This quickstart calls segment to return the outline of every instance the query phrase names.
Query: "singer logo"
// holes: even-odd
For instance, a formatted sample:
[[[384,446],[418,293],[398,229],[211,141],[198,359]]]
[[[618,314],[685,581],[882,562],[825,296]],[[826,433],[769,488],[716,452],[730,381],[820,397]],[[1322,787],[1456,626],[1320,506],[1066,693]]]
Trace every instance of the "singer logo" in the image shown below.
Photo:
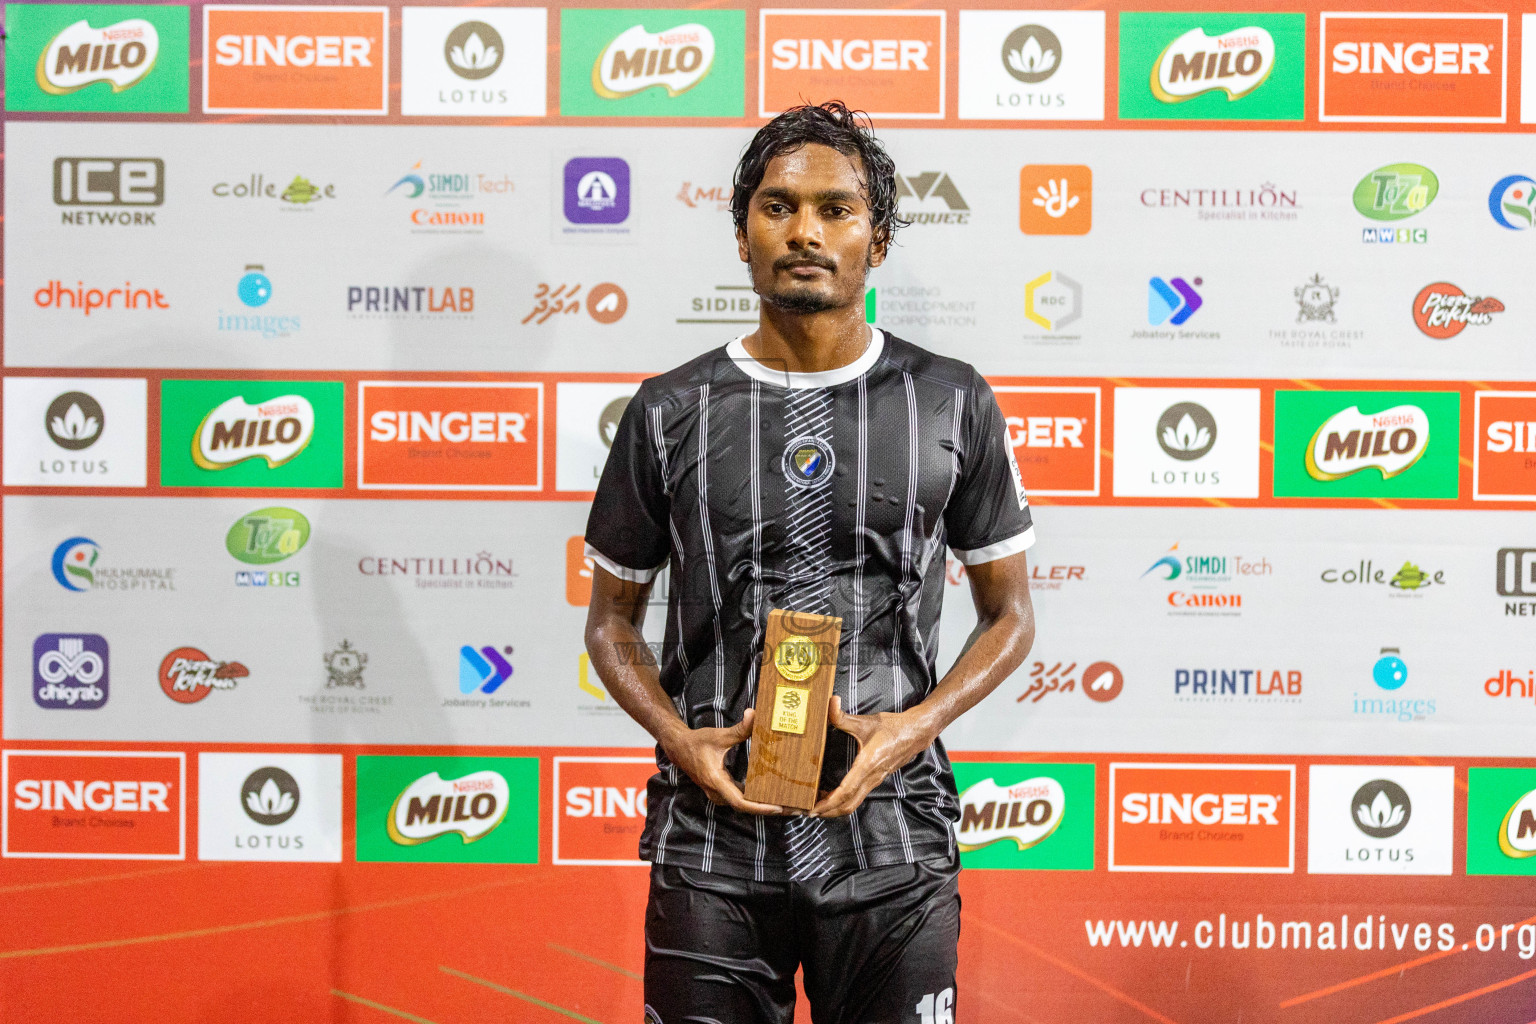
[[[48,751],[7,751],[3,758],[4,814],[0,847],[7,858],[180,859],[184,858],[184,754]]]
[[[384,7],[212,5],[204,8],[204,111],[211,113],[323,114],[386,114],[388,73],[388,9]]]
[[[365,381],[359,384],[361,449],[358,470],[358,487],[365,489],[536,490],[542,486],[542,384],[530,383],[471,383],[459,384]]]
[[[647,785],[657,768],[653,759],[646,757],[558,757],[554,759],[554,788],[556,804],[553,843],[553,863],[569,865],[643,865],[638,856],[639,839],[647,816]]]
[[[1290,873],[1294,867],[1294,765],[1130,764],[1122,763],[1110,765],[1110,813],[1109,870],[1124,871]]]
[[[838,96],[876,116],[941,119],[945,112],[945,11],[763,10],[760,14],[759,97],[760,115],[767,117],[802,102],[801,96]]]
[[[1503,14],[1420,14],[1376,12],[1321,14],[1319,89],[1319,120],[1327,122],[1503,122],[1506,117],[1506,82],[1507,16]]]
[[[1480,391],[1475,394],[1475,424],[1473,462],[1473,500],[1515,500],[1536,501],[1536,392],[1492,392]]]
[[[1091,387],[998,386],[994,390],[1008,430],[1008,439],[1028,493],[1039,495],[1097,496],[1099,492],[1099,417],[1100,389]]]

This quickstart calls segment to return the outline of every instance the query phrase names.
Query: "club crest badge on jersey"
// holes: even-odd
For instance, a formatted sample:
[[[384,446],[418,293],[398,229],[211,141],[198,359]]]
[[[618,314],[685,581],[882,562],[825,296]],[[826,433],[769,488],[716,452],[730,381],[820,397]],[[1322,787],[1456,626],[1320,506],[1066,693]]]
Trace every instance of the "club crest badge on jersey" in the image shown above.
[[[783,470],[786,478],[792,483],[800,487],[811,488],[822,486],[830,479],[835,465],[835,456],[830,443],[816,437],[808,435],[793,439],[785,448],[783,456]]]

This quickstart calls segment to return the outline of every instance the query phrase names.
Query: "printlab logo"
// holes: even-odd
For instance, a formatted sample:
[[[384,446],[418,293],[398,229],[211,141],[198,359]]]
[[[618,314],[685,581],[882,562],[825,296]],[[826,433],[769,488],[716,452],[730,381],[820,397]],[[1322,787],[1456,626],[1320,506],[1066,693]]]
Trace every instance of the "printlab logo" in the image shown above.
[[[44,418],[45,429],[52,442],[65,450],[80,451],[90,447],[99,439],[106,422],[101,405],[89,394],[77,391],[60,394],[50,403]]]
[[[1002,60],[1004,68],[1013,79],[1028,84],[1038,84],[1052,77],[1059,68],[1062,54],[1061,42],[1055,34],[1043,26],[1031,24],[1018,27],[1006,37],[1002,47]]]
[[[1352,818],[1356,827],[1364,834],[1374,839],[1388,839],[1396,836],[1408,826],[1413,811],[1408,793],[1395,782],[1385,779],[1378,779],[1366,783],[1358,789],[1351,800]]]
[[[1124,118],[1163,118],[1233,120],[1300,120],[1304,117],[1305,16],[1297,14],[1218,15],[1190,13],[1127,13],[1120,15],[1120,116]]]
[[[94,634],[42,634],[35,640],[33,650],[33,690],[35,702],[42,708],[91,710],[104,706],[108,698],[109,671],[108,644],[104,637]]]
[[[630,212],[630,169],[626,160],[614,157],[580,157],[569,160],[564,166],[564,213],[566,221],[574,225],[617,225],[627,220]]]
[[[187,646],[174,649],[163,658],[159,670],[159,683],[166,696],[179,703],[186,704],[200,702],[215,690],[234,690],[238,680],[249,676],[249,669],[238,661],[217,661],[199,648]]]
[[[11,7],[7,12],[6,106],[12,111],[185,112],[188,108],[188,8],[154,5],[52,4]]]
[[[1438,194],[1439,182],[1434,172],[1422,165],[1407,163],[1385,165],[1369,173],[1355,187],[1351,199],[1358,213],[1372,220],[1387,222],[1401,221],[1417,215],[1429,207]],[[1422,228],[1362,228],[1362,241],[1366,243],[1387,244],[1422,244],[1427,242],[1427,230]]]
[[[1496,223],[1508,230],[1524,231],[1536,226],[1536,180],[1528,176],[1517,174],[1501,178],[1490,191],[1488,203],[1490,214]]]
[[[1092,221],[1092,173],[1089,167],[1082,165],[1025,165],[1020,172],[1020,228],[1023,233],[1034,235],[1082,235],[1090,232]]]
[[[155,211],[146,207],[159,207],[165,201],[164,161],[158,158],[60,157],[53,161],[53,202],[61,208],[61,224],[73,225],[156,226]]]
[[[1152,326],[1159,326],[1166,322],[1174,326],[1183,326],[1202,306],[1205,302],[1194,286],[1203,286],[1203,278],[1193,277],[1193,286],[1185,278],[1176,276],[1168,280],[1155,276],[1149,279],[1148,296],[1148,323]]]
[[[282,768],[267,766],[255,770],[244,781],[240,790],[241,808],[250,819],[259,825],[270,827],[284,824],[298,811],[301,791],[295,778]]]
[[[1420,332],[1434,339],[1446,339],[1458,335],[1468,326],[1487,326],[1493,322],[1494,315],[1505,311],[1504,303],[1492,296],[1469,296],[1457,285],[1446,282],[1437,282],[1425,286],[1415,297],[1412,310],[1413,319]]]
[[[904,201],[923,208],[902,211],[911,224],[965,224],[969,222],[970,208],[948,174],[941,171],[930,171],[915,175],[896,175],[898,202]],[[937,204],[929,201],[940,201],[945,210],[932,208]]]
[[[460,647],[458,680],[460,693],[465,695],[479,693],[487,696],[497,691],[513,675],[514,669],[508,658],[514,650],[511,646],[496,647],[487,645],[478,648],[468,645]]]
[[[1016,699],[1016,703],[1021,703],[1028,699],[1037,704],[1049,694],[1070,692],[1080,687],[1085,696],[1098,703],[1109,703],[1119,696],[1124,686],[1124,675],[1117,666],[1107,661],[1098,661],[1085,666],[1079,677],[1077,661],[1065,664],[1059,661],[1047,667],[1044,662],[1036,661],[1031,664],[1029,688]]]
[[[1171,406],[1160,416],[1156,426],[1157,440],[1164,453],[1179,461],[1199,460],[1215,446],[1217,431],[1216,421],[1209,411],[1197,403],[1183,402]]]

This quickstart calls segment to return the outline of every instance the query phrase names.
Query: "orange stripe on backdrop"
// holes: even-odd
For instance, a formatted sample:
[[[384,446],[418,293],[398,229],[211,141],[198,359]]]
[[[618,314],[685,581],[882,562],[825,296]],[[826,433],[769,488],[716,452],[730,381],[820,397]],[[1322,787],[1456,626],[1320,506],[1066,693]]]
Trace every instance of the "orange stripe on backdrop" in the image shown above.
[[[1526,980],[1536,977],[1536,969],[1441,1001],[1379,1022],[1377,1024],[1400,1024],[1426,1015],[1514,985]]]

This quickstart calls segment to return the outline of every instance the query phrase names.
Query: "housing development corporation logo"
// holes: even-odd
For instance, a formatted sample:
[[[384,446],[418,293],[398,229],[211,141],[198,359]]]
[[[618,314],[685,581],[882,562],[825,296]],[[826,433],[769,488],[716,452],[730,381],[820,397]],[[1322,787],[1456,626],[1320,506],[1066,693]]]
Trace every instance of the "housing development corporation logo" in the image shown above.
[[[945,12],[880,10],[763,10],[759,22],[759,116],[770,117],[803,101],[803,96],[850,96],[874,117],[942,118],[945,114],[946,51],[945,40]]]
[[[96,634],[67,634],[45,633],[36,638],[33,647],[33,697],[38,706],[51,709],[93,710],[105,706],[109,695],[109,652],[106,638]]]
[[[404,757],[362,755],[357,761],[357,858],[361,861],[536,863],[538,856],[538,758]]]
[[[1091,870],[1094,865],[1095,768],[1094,764],[990,763],[956,761],[953,767],[960,796],[960,820],[953,826],[965,868]]]
[[[1385,12],[1320,14],[1319,119],[1324,122],[1465,123],[1502,123],[1506,118],[1506,84],[1507,15],[1462,13],[1420,14]]]
[[[363,489],[530,490],[542,487],[542,433],[543,385],[535,383],[455,383],[366,381],[359,383],[360,447],[358,465],[358,486]]]
[[[388,112],[389,11],[384,7],[210,5],[203,8],[203,109],[205,113],[317,114],[382,115]]]
[[[745,12],[615,8],[610,10],[567,9],[561,15],[561,114],[581,116],[741,116],[745,111]]]
[[[135,860],[182,860],[185,855],[185,754],[177,753],[90,751],[10,750],[3,754],[4,804],[2,854],[10,858],[71,858]]]
[[[1291,873],[1294,869],[1294,765],[1265,765],[1111,763],[1110,768],[1110,801],[1109,871]]]
[[[1278,497],[1310,497],[1455,498],[1459,485],[1458,461],[1460,396],[1452,392],[1351,391],[1279,391],[1275,395],[1274,493]]]
[[[1301,120],[1304,115],[1305,16],[1300,14],[1126,13],[1120,14],[1120,117],[1240,120]]]
[[[1308,833],[1308,874],[1400,875],[1450,875],[1452,868],[1455,769],[1450,766],[1386,765],[1314,765],[1309,768]]]
[[[342,412],[343,384],[307,381],[169,380],[162,381],[161,482],[168,486],[260,486],[337,487],[341,485]]]
[[[1486,326],[1494,322],[1494,316],[1505,311],[1504,303],[1492,296],[1469,296],[1457,286],[1447,282],[1436,282],[1425,286],[1419,291],[1413,302],[1412,315],[1417,328],[1427,336],[1441,340],[1459,335],[1467,326]]]
[[[962,11],[959,15],[959,116],[963,119],[1103,119],[1105,16],[1101,11]]]
[[[157,5],[75,4],[14,4],[7,7],[6,107],[12,111],[185,112],[188,107],[188,8]]]

